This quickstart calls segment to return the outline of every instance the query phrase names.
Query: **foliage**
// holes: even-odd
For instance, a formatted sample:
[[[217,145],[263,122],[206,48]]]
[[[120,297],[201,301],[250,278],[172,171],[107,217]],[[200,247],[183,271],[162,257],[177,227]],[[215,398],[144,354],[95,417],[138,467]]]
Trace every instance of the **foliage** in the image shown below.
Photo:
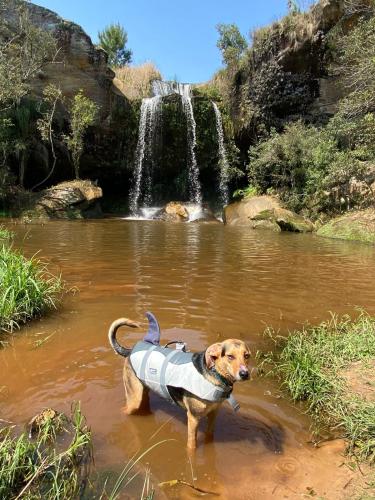
[[[348,118],[356,117],[366,113],[375,111],[375,37],[375,16],[368,19],[362,19],[354,29],[349,32],[347,36],[337,36],[335,41],[337,50],[339,55],[335,70],[341,75],[344,84],[349,93],[345,99],[343,99],[340,105],[341,112]]]
[[[84,95],[81,89],[73,98],[70,108],[70,123],[71,133],[64,137],[72,157],[73,164],[75,169],[75,175],[76,179],[79,179],[79,166],[80,160],[84,147],[84,137],[88,128],[94,124],[98,113],[99,107],[94,101]]]
[[[71,419],[52,410],[46,410],[41,415],[45,415],[31,437],[25,432],[17,436],[12,428],[3,428],[0,432],[0,498],[22,498],[28,500],[52,500],[66,498],[74,499],[80,497],[83,477],[80,469],[88,460],[90,451],[91,435],[78,405],[73,410]],[[60,436],[68,437],[72,439],[61,448]]]
[[[267,333],[280,349],[277,353],[268,353],[264,359],[270,364],[270,374],[276,375],[290,394],[294,401],[302,400],[307,402],[307,410],[314,418],[317,428],[328,428],[335,434],[348,439],[349,450],[355,452],[361,458],[375,462],[375,403],[348,388],[345,371],[360,363],[364,368],[375,359],[375,319],[362,311],[356,320],[346,316],[339,318],[333,315],[331,319],[315,327],[309,325],[298,331],[291,332],[288,337],[279,337],[270,328]]]
[[[22,3],[15,3],[16,7],[9,4],[8,0],[0,0],[0,11],[13,8],[18,21],[15,32],[8,25],[2,17],[0,19],[0,31],[2,35],[0,43],[0,110],[20,101],[20,99],[28,93],[30,80],[42,69],[45,64],[53,60],[57,51],[55,39],[50,33],[32,24],[30,20],[28,9],[26,4]]]
[[[149,97],[151,93],[151,84],[153,80],[162,80],[162,75],[155,65],[151,62],[147,62],[137,66],[126,66],[115,68],[116,78],[115,82],[128,99],[133,100]]]
[[[233,198],[237,200],[237,199],[250,198],[259,195],[259,193],[258,189],[254,186],[251,185],[243,189],[239,189],[235,190],[232,196]]]
[[[13,233],[4,227],[0,225],[0,240],[8,240],[12,238],[13,234]]]
[[[108,25],[104,30],[98,33],[100,45],[108,54],[108,61],[111,66],[118,67],[131,63],[132,51],[126,48],[128,37],[127,33],[123,27],[118,23]]]
[[[63,287],[61,279],[48,272],[46,264],[35,257],[28,259],[23,256],[17,251],[8,246],[3,243],[0,249],[0,331],[12,331],[20,327],[21,324],[34,317],[38,316],[47,310],[55,308],[57,300],[62,291]]]
[[[219,39],[217,42],[217,46],[220,50],[222,54],[223,63],[229,66],[239,61],[240,58],[247,46],[246,40],[241,34],[238,28],[235,24],[218,24],[216,28],[219,34]]]
[[[45,183],[51,176],[54,172],[57,160],[57,156],[55,150],[55,140],[56,140],[53,126],[57,109],[59,103],[63,101],[63,96],[60,88],[53,84],[48,84],[43,91],[43,105],[44,109],[41,113],[42,117],[37,120],[37,128],[43,141],[49,144],[52,155],[52,165],[48,174],[43,180],[34,185],[32,189],[34,189]]]

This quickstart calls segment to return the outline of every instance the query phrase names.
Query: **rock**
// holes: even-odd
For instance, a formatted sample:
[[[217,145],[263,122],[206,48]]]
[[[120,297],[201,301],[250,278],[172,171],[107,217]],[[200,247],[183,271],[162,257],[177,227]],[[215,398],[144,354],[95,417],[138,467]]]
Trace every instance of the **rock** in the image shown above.
[[[197,204],[180,202],[172,201],[154,215],[153,218],[157,220],[161,220],[171,222],[218,222],[210,208],[206,205],[201,206]]]
[[[375,244],[375,208],[369,208],[369,209],[348,213],[342,216],[336,218],[321,227],[316,233],[320,236],[339,239],[358,241],[366,243]]]
[[[29,208],[22,213],[23,220],[73,219],[101,217],[101,210],[98,201],[102,196],[102,189],[91,182],[87,180],[76,180],[61,183],[46,190],[31,196]]]
[[[174,222],[179,222],[186,221],[190,218],[187,210],[182,203],[178,202],[172,202],[174,201],[168,203],[165,207],[155,214],[153,218],[155,219]]]
[[[269,196],[256,196],[252,197],[246,198],[240,201],[232,203],[224,207],[224,213],[223,215],[224,223],[228,225],[248,225],[250,219],[253,219],[262,212],[276,208],[280,208],[280,204],[276,198]]]
[[[269,196],[259,196],[248,198],[239,202],[236,202],[225,207],[224,212],[224,219],[226,224],[231,225],[246,225],[254,229],[268,229],[277,232],[283,231],[300,232],[310,232],[314,230],[314,226],[311,222],[299,215],[291,211],[281,207],[277,199]]]

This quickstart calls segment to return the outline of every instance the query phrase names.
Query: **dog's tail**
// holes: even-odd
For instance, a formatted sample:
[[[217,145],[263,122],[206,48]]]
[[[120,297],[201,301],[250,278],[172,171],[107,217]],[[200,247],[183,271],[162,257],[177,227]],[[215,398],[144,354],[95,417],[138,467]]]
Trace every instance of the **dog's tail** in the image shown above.
[[[109,341],[112,347],[116,353],[120,355],[126,357],[130,355],[131,349],[121,346],[118,342],[116,338],[116,334],[118,329],[122,326],[128,326],[134,328],[139,328],[140,326],[139,324],[131,320],[124,318],[119,318],[112,323],[109,329],[108,335]]]

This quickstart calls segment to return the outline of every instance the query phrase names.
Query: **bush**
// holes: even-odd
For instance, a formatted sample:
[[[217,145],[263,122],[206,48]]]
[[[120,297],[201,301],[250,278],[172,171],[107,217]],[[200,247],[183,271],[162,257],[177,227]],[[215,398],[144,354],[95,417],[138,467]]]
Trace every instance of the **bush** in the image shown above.
[[[326,176],[337,152],[337,147],[336,143],[325,130],[305,125],[301,122],[288,124],[282,134],[272,131],[268,139],[250,148],[249,153],[250,160],[248,168],[248,175],[250,183],[262,193],[266,193],[269,188],[275,189],[280,195],[284,202],[294,210],[300,210],[306,206],[308,197],[323,189]]]

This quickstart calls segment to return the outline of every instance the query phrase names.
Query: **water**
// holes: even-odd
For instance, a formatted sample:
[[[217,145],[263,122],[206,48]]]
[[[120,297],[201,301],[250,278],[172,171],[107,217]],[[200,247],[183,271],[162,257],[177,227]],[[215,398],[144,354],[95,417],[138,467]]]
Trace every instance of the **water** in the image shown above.
[[[147,207],[152,205],[153,171],[155,167],[155,146],[161,135],[162,103],[163,97],[173,94],[181,95],[182,106],[187,126],[188,169],[189,202],[202,204],[202,197],[199,173],[196,157],[196,124],[193,110],[190,85],[173,82],[153,81],[151,86],[154,97],[142,99],[138,136],[138,142],[136,151],[134,167],[133,184],[130,194],[130,209],[133,216],[139,215],[140,206]]]
[[[141,221],[102,220],[98,221],[61,221],[38,225],[16,225],[15,245],[31,256],[41,249],[40,255],[48,260],[51,270],[60,271],[69,286],[78,289],[68,295],[59,310],[40,320],[31,323],[15,336],[10,346],[0,350],[1,419],[23,424],[43,407],[50,406],[69,413],[71,401],[79,399],[93,433],[96,468],[101,472],[120,471],[133,453],[163,439],[171,439],[142,459],[141,464],[150,466],[153,484],[178,478],[192,482],[192,468],[185,454],[186,424],[183,411],[153,397],[151,415],[126,417],[120,410],[123,404],[122,359],[114,354],[107,341],[107,329],[114,319],[123,316],[143,322],[145,310],[152,310],[161,322],[163,342],[183,338],[192,350],[200,350],[221,338],[238,337],[248,342],[253,353],[268,346],[262,336],[265,325],[271,325],[285,333],[289,328],[300,327],[307,320],[316,323],[328,317],[330,311],[353,313],[355,305],[366,307],[370,313],[375,314],[375,247],[320,238],[313,235],[273,234],[220,225],[181,224]],[[309,421],[302,413],[303,408],[293,405],[283,398],[271,380],[260,378],[236,386],[234,392],[241,405],[240,414],[234,414],[226,404],[220,409],[214,442],[205,443],[201,426],[196,460],[192,465],[197,486],[219,492],[223,498],[243,499],[302,498],[311,487],[318,497],[340,498],[352,472],[346,467],[339,467],[343,460],[330,446],[316,450],[310,443]],[[177,487],[167,491],[166,498],[196,498],[189,488]],[[130,346],[142,337],[142,332],[125,330],[118,336],[121,342]],[[34,343],[49,335],[50,339],[38,349]],[[129,497],[139,498],[134,490]],[[163,498],[158,491],[156,498]]]
[[[130,209],[132,214],[138,213],[140,199],[143,195],[143,204],[148,207],[152,202],[152,173],[155,166],[154,157],[154,146],[160,127],[162,108],[162,103],[160,95],[150,98],[146,98],[142,100],[139,125],[138,138],[138,142],[135,157],[133,184],[130,194]],[[144,168],[146,164],[148,168]]]
[[[218,141],[219,163],[220,170],[219,183],[219,188],[221,201],[223,205],[228,204],[229,196],[228,190],[229,172],[229,166],[224,140],[224,133],[223,129],[221,113],[216,103],[212,102],[213,107],[215,114],[216,122],[216,126]]]

